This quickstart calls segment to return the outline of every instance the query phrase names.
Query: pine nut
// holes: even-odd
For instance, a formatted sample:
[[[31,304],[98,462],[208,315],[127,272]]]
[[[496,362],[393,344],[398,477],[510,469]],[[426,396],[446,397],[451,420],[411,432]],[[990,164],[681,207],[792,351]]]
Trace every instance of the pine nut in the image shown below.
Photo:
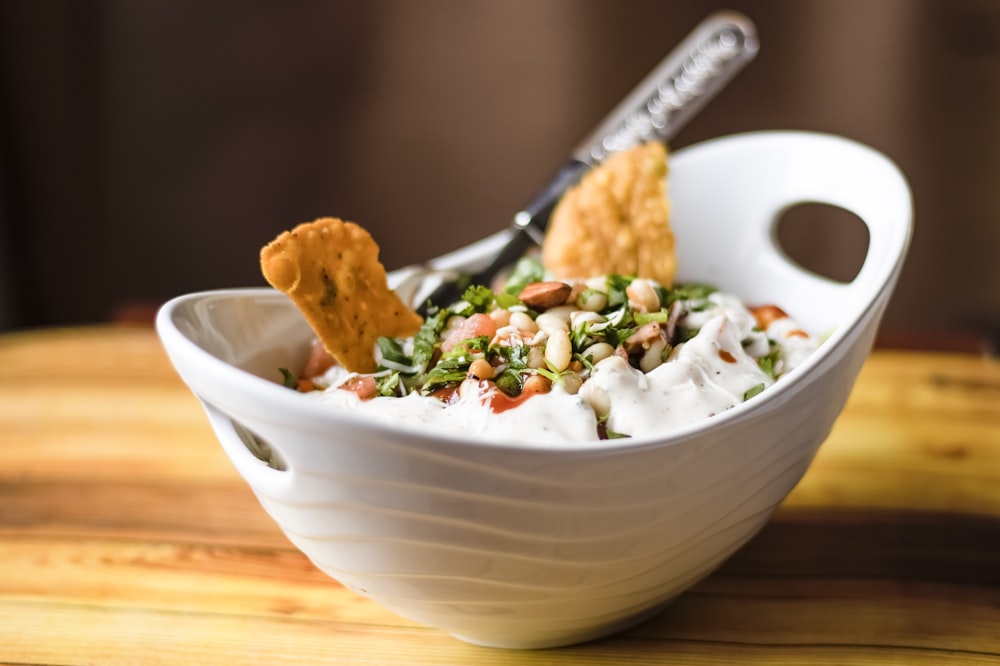
[[[611,356],[614,352],[614,347],[607,343],[603,342],[598,342],[589,346],[582,352],[582,356],[592,364],[596,364],[601,361]]]
[[[579,309],[574,305],[564,305],[552,308],[546,311],[547,314],[560,318],[567,323],[570,321],[572,313],[577,311]]]
[[[547,312],[541,314],[534,320],[539,329],[551,335],[555,331],[568,331],[568,323],[561,317]]]
[[[525,331],[529,333],[534,333],[538,331],[538,327],[533,319],[527,314],[523,312],[512,312],[510,316],[509,325],[513,326],[522,331]]]
[[[608,303],[608,296],[604,292],[592,289],[587,289],[577,298],[576,303],[581,310],[592,312],[598,312],[604,309]]]
[[[647,373],[654,369],[663,363],[663,353],[666,348],[666,343],[661,337],[652,342],[641,358],[639,364],[642,371]]]
[[[489,313],[489,315],[493,320],[495,322],[498,329],[508,325],[510,321],[511,312],[508,309],[498,308]]]
[[[572,373],[561,376],[560,382],[564,390],[565,391],[570,394],[577,394],[582,386],[583,382],[582,378],[578,375]]]
[[[559,330],[550,334],[545,349],[545,359],[555,371],[560,372],[564,371],[569,365],[572,358],[572,345],[566,330]]]
[[[644,279],[636,279],[625,289],[630,301],[636,308],[646,312],[655,312],[660,310],[660,305],[659,296],[650,282]]]
[[[541,368],[545,366],[545,356],[540,346],[529,347],[526,362],[527,367],[533,369]]]

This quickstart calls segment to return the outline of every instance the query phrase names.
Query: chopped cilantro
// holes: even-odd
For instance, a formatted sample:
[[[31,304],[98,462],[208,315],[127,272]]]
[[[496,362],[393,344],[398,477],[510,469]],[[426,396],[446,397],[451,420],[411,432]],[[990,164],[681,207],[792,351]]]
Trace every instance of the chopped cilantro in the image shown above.
[[[506,283],[503,291],[507,294],[515,296],[521,292],[528,283],[544,281],[545,276],[545,271],[540,259],[533,257],[524,257],[518,261]]]
[[[526,346],[509,346],[505,345],[501,346],[490,347],[488,352],[497,354],[507,365],[511,370],[518,371],[527,369],[528,355],[530,349]]]
[[[465,379],[472,359],[467,355],[463,354],[443,358],[427,375],[421,389],[422,393],[427,394],[450,384],[457,384]]]
[[[535,369],[536,373],[548,379],[555,384],[560,382],[563,373],[554,369],[548,361],[546,361],[547,368],[539,368]]]
[[[298,381],[294,374],[290,372],[287,368],[282,367],[278,369],[281,373],[283,378],[283,385],[288,388],[294,389],[298,389]]]
[[[429,314],[414,339],[414,347],[412,359],[412,364],[421,371],[426,370],[429,363],[432,358],[437,347],[440,334],[450,314],[448,310],[436,310],[433,314]]]
[[[510,367],[499,374],[496,378],[496,385],[498,389],[508,396],[515,397],[521,393],[523,385],[521,373]]]
[[[378,395],[383,396],[390,397],[398,395],[398,389],[401,383],[400,379],[400,375],[398,371],[393,371],[384,375],[376,377],[376,390]]]
[[[743,396],[743,400],[746,401],[757,395],[762,392],[765,388],[765,383],[760,383],[756,385],[745,391]]]
[[[495,301],[495,297],[493,291],[486,286],[478,285],[474,285],[467,288],[463,294],[462,301],[470,306],[459,309],[454,313],[466,316],[476,313],[483,313],[487,312]]]
[[[471,362],[477,358],[481,358],[488,349],[489,339],[486,335],[463,340],[455,349],[443,355],[436,365],[427,373],[420,389],[422,393],[427,394],[438,388],[451,384],[457,384],[465,379]]]
[[[607,314],[607,326],[596,333],[592,326],[590,330],[593,336],[601,339],[614,347],[617,347],[636,331],[635,321],[631,310],[626,304],[621,306],[616,310]]]
[[[401,365],[409,366],[413,363],[412,359],[406,356],[400,341],[396,339],[387,337],[379,337],[377,340],[377,345],[383,358],[387,361]]]
[[[759,367],[769,378],[774,379],[776,378],[775,371],[776,364],[780,356],[780,350],[773,341],[769,341],[771,344],[771,350],[768,354],[757,359],[757,363]]]
[[[710,285],[695,283],[678,285],[669,290],[667,296],[668,305],[677,300],[702,300],[706,299],[712,294],[718,291],[716,287]]]
[[[592,329],[592,322],[584,321],[570,331],[570,338],[573,350],[582,350],[589,346],[595,342],[595,336],[591,333]]]
[[[656,322],[664,324],[668,321],[668,313],[663,310],[650,313],[645,313],[639,312],[633,313],[633,317],[636,324],[640,326],[652,322]]]
[[[453,351],[448,354],[451,356],[473,354],[485,354],[489,347],[490,338],[487,336],[476,336],[478,337],[469,338],[458,343]]]
[[[631,276],[615,275],[611,275],[606,278],[606,282],[608,289],[608,303],[607,308],[617,308],[624,305],[627,309],[628,299],[626,290],[633,280]]]
[[[580,362],[583,367],[587,372],[592,371],[595,365],[592,360],[594,356],[586,356],[581,352],[574,353],[572,359]]]
[[[517,296],[506,292],[495,293],[496,303],[498,307],[507,309],[520,303],[520,301]]]

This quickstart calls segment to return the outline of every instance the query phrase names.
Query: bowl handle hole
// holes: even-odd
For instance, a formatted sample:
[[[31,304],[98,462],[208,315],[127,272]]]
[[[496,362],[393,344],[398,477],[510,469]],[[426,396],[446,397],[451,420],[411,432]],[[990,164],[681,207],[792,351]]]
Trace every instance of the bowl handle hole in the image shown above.
[[[267,464],[270,468],[281,471],[287,471],[288,465],[278,450],[273,447],[265,440],[251,431],[241,424],[235,421],[231,421],[235,432],[244,445],[253,456],[259,460]]]
[[[862,219],[850,211],[833,205],[809,202],[797,204],[784,210],[775,223],[776,243],[791,261],[807,271],[844,284],[852,282],[860,272],[868,252],[870,238],[868,228]]]

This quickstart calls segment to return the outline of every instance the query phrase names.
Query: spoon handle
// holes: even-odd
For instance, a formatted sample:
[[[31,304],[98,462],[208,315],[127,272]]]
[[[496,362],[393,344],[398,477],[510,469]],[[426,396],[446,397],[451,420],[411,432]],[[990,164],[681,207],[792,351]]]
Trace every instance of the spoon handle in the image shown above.
[[[577,183],[584,173],[609,155],[651,140],[668,141],[757,54],[758,46],[755,28],[747,18],[736,12],[726,11],[712,14],[697,26],[593,131],[574,151],[570,160],[531,202],[514,216],[513,225],[515,232],[508,243],[487,267],[458,281],[446,281],[435,290],[418,310],[425,315],[428,303],[444,306],[458,298],[466,285],[473,284],[488,285],[497,274],[525,253],[531,246],[541,244],[549,217],[565,190]]]
[[[651,140],[668,141],[757,54],[758,44],[754,26],[747,18],[733,11],[714,13],[701,23],[623,100],[608,115],[578,147],[573,155],[577,160],[587,163],[598,163],[612,153],[622,151]]]

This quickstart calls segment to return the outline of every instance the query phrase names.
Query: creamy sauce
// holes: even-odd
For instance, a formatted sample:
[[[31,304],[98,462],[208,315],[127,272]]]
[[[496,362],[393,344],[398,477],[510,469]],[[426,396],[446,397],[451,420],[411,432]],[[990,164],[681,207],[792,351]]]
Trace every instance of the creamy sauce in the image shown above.
[[[743,402],[745,393],[758,385],[770,386],[773,382],[742,347],[740,327],[722,313],[705,322],[698,336],[679,346],[669,360],[648,373],[634,369],[619,357],[611,357],[597,364],[588,383],[603,390],[611,403],[606,427],[613,431],[634,436],[655,435],[703,420]]]
[[[500,442],[547,443],[584,441],[597,439],[597,419],[589,405],[579,395],[571,395],[557,386],[548,393],[534,396],[518,404],[516,408],[496,412],[490,405],[491,395],[479,391],[465,390],[454,402],[447,404],[436,398],[412,393],[404,397],[377,397],[362,401],[352,392],[333,389],[313,393],[325,403],[384,422],[425,429],[431,432],[459,434],[473,440]]]

